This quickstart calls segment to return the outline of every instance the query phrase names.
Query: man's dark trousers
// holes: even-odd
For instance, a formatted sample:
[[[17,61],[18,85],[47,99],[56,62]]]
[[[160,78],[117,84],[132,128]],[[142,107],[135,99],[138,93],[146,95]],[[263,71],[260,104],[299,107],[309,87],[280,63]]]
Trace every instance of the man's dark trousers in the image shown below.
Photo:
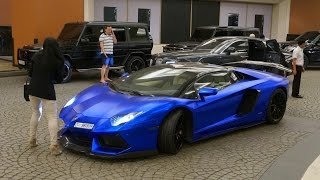
[[[301,77],[302,72],[303,68],[302,66],[298,66],[297,64],[296,69],[297,72],[295,76],[294,74],[294,78],[292,88],[292,96],[298,96],[299,94],[300,87]]]

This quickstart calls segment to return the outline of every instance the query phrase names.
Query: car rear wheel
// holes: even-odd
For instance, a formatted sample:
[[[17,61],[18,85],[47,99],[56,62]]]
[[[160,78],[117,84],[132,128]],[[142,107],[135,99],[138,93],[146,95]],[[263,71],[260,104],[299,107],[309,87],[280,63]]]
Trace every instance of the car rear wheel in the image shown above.
[[[185,139],[185,134],[186,130],[181,110],[180,110],[172,112],[167,118],[166,118],[161,126],[158,138],[158,148],[160,152],[171,154],[175,154],[179,152],[183,145],[183,143]]]
[[[271,96],[267,109],[267,123],[272,124],[276,124],[280,122],[283,117],[285,113],[286,108],[287,96],[283,89],[276,89]]]
[[[145,66],[146,66],[144,61],[142,57],[138,56],[131,56],[127,62],[126,61],[125,67],[125,71],[129,73],[137,71],[141,69],[145,68]]]
[[[62,83],[66,83],[70,81],[71,80],[72,72],[72,68],[70,62],[67,60],[65,60],[64,63],[63,78],[63,79]]]

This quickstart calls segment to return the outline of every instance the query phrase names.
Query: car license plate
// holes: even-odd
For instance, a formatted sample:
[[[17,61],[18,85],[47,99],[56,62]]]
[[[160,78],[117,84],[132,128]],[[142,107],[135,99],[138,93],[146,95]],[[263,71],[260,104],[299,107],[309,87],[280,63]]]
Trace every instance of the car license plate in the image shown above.
[[[84,123],[76,122],[74,126],[74,127],[84,129],[92,129],[94,126],[94,124]]]
[[[22,60],[18,60],[18,63],[21,65],[25,65],[25,61]]]

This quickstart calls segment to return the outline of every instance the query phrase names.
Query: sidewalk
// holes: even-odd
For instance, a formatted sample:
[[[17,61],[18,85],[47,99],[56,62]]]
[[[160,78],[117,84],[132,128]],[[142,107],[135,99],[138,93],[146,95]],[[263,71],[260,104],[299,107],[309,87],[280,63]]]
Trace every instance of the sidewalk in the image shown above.
[[[0,77],[18,76],[19,76],[28,74],[27,73],[25,70],[21,70],[17,67],[15,67],[12,65],[12,61],[5,59],[0,58]]]

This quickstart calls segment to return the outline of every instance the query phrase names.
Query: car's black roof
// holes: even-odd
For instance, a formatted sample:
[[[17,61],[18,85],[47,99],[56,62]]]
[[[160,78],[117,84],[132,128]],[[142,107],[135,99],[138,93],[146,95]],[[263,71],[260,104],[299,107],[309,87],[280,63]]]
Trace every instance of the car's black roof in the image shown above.
[[[207,40],[205,41],[209,41],[215,39],[226,39],[230,41],[234,41],[246,39],[244,40],[250,40],[248,39],[255,40],[264,42],[268,41],[267,40],[259,38],[255,38],[246,36],[221,36],[219,37],[215,37]]]
[[[249,27],[244,27],[228,26],[198,26],[200,27],[196,27],[196,29],[223,29],[238,30],[258,30],[259,32],[259,28]]]
[[[119,26],[119,25],[124,26],[144,26],[142,27],[148,26],[148,25],[144,23],[130,22],[115,22],[99,21],[86,21],[82,22],[71,22],[66,24],[79,24],[96,25],[104,25]]]
[[[143,27],[147,27],[148,25],[144,23],[130,22],[114,22],[98,21],[91,21],[89,22],[86,21],[82,22],[75,22],[65,23],[68,24],[79,24],[96,25],[101,25],[106,26],[104,25],[119,26],[134,26]]]

